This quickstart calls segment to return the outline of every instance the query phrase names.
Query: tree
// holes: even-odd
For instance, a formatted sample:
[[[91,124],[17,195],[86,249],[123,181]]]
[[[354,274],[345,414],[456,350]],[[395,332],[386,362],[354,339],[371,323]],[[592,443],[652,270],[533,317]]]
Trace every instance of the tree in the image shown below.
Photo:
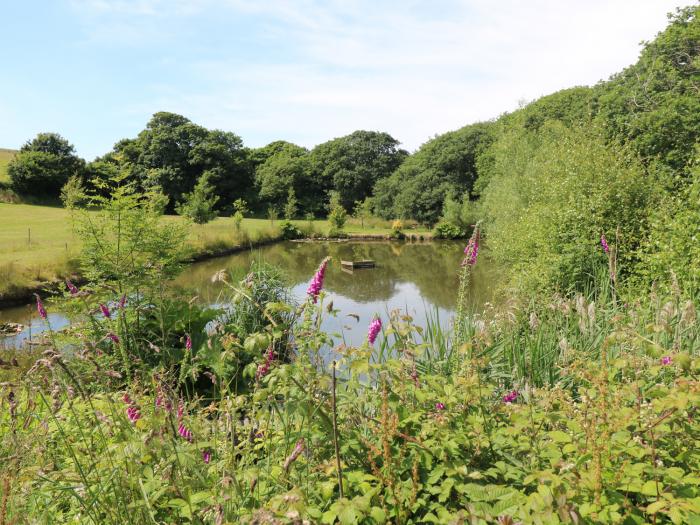
[[[215,188],[211,185],[209,172],[205,172],[199,180],[191,193],[184,195],[184,201],[177,206],[177,210],[179,214],[187,217],[197,224],[204,224],[216,218],[218,214],[215,210],[215,205],[219,201],[219,197],[214,194]]]
[[[338,192],[341,205],[347,210],[351,210],[355,202],[370,196],[377,181],[388,176],[399,167],[407,156],[407,152],[399,148],[399,142],[387,133],[358,130],[349,135],[331,140],[317,146],[311,153],[313,176],[318,185],[327,191],[331,189]]]
[[[285,219],[290,220],[294,219],[297,213],[298,209],[296,196],[293,187],[290,187],[288,191],[288,196],[287,201],[284,208],[284,215]]]
[[[85,165],[84,161],[75,154],[75,149],[66,139],[55,133],[40,133],[32,140],[23,145],[19,152],[8,165],[8,172],[13,190],[22,195],[54,198],[59,196],[62,187],[74,176],[82,177]]]
[[[340,193],[331,190],[330,194],[328,219],[331,224],[330,236],[335,236],[341,233],[347,220],[347,213],[341,202]]]
[[[389,178],[380,180],[375,186],[374,192],[376,204],[375,208],[380,216],[386,219],[395,217],[412,218],[430,226],[436,223],[440,216],[445,199],[449,193],[458,194],[471,194],[478,176],[478,159],[493,141],[493,123],[477,123],[436,137],[422,145],[420,149],[406,160]]]
[[[259,198],[261,202],[279,209],[283,208],[289,196],[290,187],[294,191],[295,195],[304,211],[308,211],[320,206],[316,202],[319,196],[319,190],[309,178],[310,173],[308,159],[308,151],[304,148],[288,143],[274,143],[280,145],[276,152],[270,155],[256,170],[255,176],[256,184],[259,190]]]
[[[361,201],[356,201],[354,207],[354,211],[353,216],[361,221],[361,227],[364,228],[364,220],[371,217],[374,204],[372,198],[368,197]]]

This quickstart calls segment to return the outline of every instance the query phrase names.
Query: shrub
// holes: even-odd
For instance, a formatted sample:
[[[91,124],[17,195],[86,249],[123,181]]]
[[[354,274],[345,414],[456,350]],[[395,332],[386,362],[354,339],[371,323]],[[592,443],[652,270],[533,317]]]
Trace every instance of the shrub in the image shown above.
[[[449,222],[441,222],[436,225],[433,234],[434,238],[441,239],[459,239],[465,237],[465,232],[455,225]]]
[[[298,239],[303,237],[304,235],[300,229],[296,227],[293,223],[288,220],[284,220],[280,225],[280,230],[282,239],[287,240]]]

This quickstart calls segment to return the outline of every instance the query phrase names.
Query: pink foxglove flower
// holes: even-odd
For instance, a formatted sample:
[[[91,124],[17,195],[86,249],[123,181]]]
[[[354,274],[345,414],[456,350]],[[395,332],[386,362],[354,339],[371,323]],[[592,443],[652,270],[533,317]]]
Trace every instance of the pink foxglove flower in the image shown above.
[[[72,296],[75,296],[79,294],[79,290],[78,289],[70,280],[66,279],[66,285],[69,291]]]
[[[476,264],[478,255],[479,247],[479,239],[480,235],[478,230],[476,230],[470,239],[467,245],[464,250],[465,258],[463,259],[462,266],[473,266]]]
[[[191,351],[192,349],[192,342],[191,338],[189,334],[186,334],[185,344],[185,348],[187,351]]]
[[[109,319],[111,318],[111,314],[109,308],[105,305],[101,303],[100,304],[100,309],[102,313],[105,318]]]
[[[268,374],[270,369],[271,364],[274,359],[274,353],[271,346],[266,353],[264,362],[258,366],[256,373],[256,378],[258,380]]]
[[[42,301],[39,295],[38,294],[34,294],[36,298],[37,308],[38,313],[40,317],[44,320],[48,319],[47,318],[47,313],[45,309]]]
[[[519,394],[517,390],[513,390],[505,395],[504,397],[503,395],[503,402],[506,403],[511,403],[515,401]]]
[[[323,287],[323,283],[324,281],[326,268],[330,257],[326,257],[321,263],[310,284],[307,290],[307,294],[312,298],[315,304],[319,295]]]
[[[178,434],[184,439],[191,442],[193,438],[193,434],[192,433],[184,424],[185,423],[180,423],[179,427],[178,428]]]
[[[177,419],[180,420],[182,419],[184,413],[185,405],[184,407],[184,402],[181,400],[180,400],[178,405],[177,414]]]
[[[297,441],[294,449],[290,455],[286,459],[283,466],[284,470],[287,471],[291,465],[299,456],[303,452],[304,448],[304,439],[302,438]]]
[[[204,450],[202,454],[202,458],[205,464],[209,464],[211,459],[211,452],[207,450]]]
[[[445,405],[441,402],[437,402],[435,405],[435,409],[439,411],[443,411],[445,409]]]
[[[119,344],[120,342],[120,341],[119,337],[115,334],[111,332],[109,333],[108,333],[106,337],[116,344]]]
[[[370,344],[374,344],[375,341],[382,327],[382,323],[380,318],[375,318],[370,324],[368,331],[368,340]]]
[[[141,415],[139,409],[135,406],[131,405],[126,409],[126,413],[128,418],[130,422],[134,423],[140,419]]]
[[[665,356],[661,358],[661,363],[662,365],[667,366],[671,364],[672,362],[672,357],[670,356]]]
[[[123,294],[119,301],[117,306],[118,306],[119,309],[124,309],[127,300],[126,295],[127,294]]]
[[[600,240],[601,245],[605,253],[608,254],[609,252],[609,247],[606,239],[604,234],[602,234]]]

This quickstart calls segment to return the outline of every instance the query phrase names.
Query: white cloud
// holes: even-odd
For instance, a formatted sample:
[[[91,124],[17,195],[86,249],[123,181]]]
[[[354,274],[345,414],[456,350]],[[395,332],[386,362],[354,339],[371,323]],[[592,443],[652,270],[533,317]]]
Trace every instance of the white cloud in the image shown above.
[[[285,58],[263,57],[253,63],[233,51],[226,57],[202,57],[180,67],[197,82],[197,87],[178,85],[161,89],[158,100],[139,101],[138,105],[153,104],[152,109],[177,111],[204,125],[234,130],[251,146],[282,138],[309,146],[359,128],[387,130],[411,150],[435,134],[514,109],[522,98],[529,100],[566,87],[596,83],[637,60],[640,41],[652,39],[666,24],[665,14],[681,4],[678,0],[502,0],[497,3],[487,0],[440,1],[434,2],[274,0],[259,2],[236,0],[177,2],[169,2],[168,16],[186,17],[194,13],[246,18],[266,32],[256,37],[274,45]],[[82,0],[83,7],[95,13],[113,11],[139,18],[163,11],[162,0],[115,1]]]

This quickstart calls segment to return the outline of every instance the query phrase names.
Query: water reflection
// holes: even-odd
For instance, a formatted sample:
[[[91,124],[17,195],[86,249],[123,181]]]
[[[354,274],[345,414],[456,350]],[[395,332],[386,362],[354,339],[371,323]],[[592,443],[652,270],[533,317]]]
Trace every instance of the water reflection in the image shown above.
[[[402,243],[383,241],[308,243],[284,242],[194,264],[186,268],[175,282],[184,294],[195,294],[202,303],[215,304],[225,300],[223,284],[211,282],[212,275],[222,269],[230,270],[236,279],[242,278],[255,260],[260,260],[281,268],[293,291],[294,297],[304,300],[307,285],[321,260],[329,255],[333,258],[327,269],[325,287],[335,307],[342,311],[339,319],[328,319],[324,325],[327,331],[342,333],[347,344],[360,344],[365,337],[367,326],[376,313],[386,318],[387,311],[397,308],[408,311],[419,324],[425,324],[427,315],[438,314],[442,325],[447,326],[451,319],[455,304],[458,282],[457,272],[462,256],[463,244],[456,241]],[[471,281],[470,300],[475,307],[491,299],[491,281],[493,272],[483,258],[475,268]],[[18,322],[27,326],[31,320],[33,336],[45,328],[32,306],[0,311],[0,322]],[[376,260],[376,268],[347,272],[341,268],[340,260]],[[57,314],[55,305],[49,305],[49,310],[53,309],[49,319],[53,328],[58,329],[66,325],[68,321],[64,316]],[[30,335],[26,331],[18,336],[0,339],[0,346],[16,346]],[[359,323],[347,314],[354,314],[360,317]]]

